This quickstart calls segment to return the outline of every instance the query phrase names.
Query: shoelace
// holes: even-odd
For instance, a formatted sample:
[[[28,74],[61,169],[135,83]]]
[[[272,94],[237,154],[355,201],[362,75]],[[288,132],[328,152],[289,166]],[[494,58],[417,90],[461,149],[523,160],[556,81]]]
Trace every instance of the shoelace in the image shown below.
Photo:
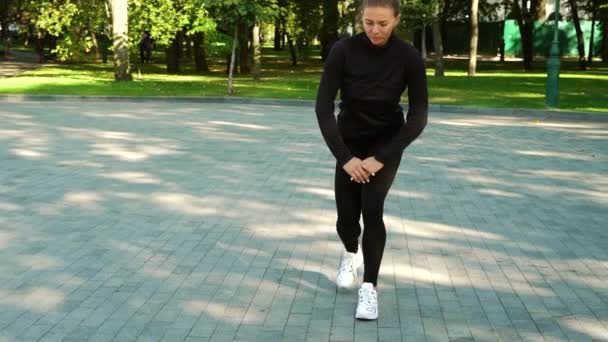
[[[368,290],[362,289],[360,292],[359,301],[363,303],[372,304],[376,304],[377,300],[376,296],[374,296],[375,292],[374,290]]]
[[[341,262],[340,269],[341,272],[348,271],[352,272],[353,266],[353,258],[346,256],[344,256]]]

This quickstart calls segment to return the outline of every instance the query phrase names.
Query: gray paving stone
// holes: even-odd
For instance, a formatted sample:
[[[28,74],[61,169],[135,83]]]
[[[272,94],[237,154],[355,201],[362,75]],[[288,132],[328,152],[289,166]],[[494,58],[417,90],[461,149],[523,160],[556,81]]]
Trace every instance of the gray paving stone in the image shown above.
[[[354,340],[405,341],[527,341],[554,340],[590,341],[608,336],[608,292],[603,284],[606,280],[608,201],[605,177],[608,172],[608,121],[514,115],[513,109],[493,114],[472,114],[461,108],[456,112],[431,112],[428,129],[404,154],[402,165],[386,203],[387,246],[379,280],[380,320],[362,323],[354,320],[356,291],[336,292],[334,280],[341,247],[336,234],[332,183],[335,164],[320,136],[312,107],[241,103],[130,101],[0,101],[0,297],[0,337],[10,340],[71,341],[149,341],[174,340],[197,341],[350,341]]]

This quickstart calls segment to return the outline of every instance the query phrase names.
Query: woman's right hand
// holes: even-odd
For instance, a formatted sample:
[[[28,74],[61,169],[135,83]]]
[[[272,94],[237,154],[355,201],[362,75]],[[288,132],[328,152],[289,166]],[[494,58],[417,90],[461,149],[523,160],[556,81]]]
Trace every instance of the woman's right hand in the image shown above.
[[[355,181],[358,183],[369,183],[369,178],[370,174],[367,172],[363,166],[363,161],[356,157],[354,157],[344,165],[343,168],[351,177],[351,180]]]

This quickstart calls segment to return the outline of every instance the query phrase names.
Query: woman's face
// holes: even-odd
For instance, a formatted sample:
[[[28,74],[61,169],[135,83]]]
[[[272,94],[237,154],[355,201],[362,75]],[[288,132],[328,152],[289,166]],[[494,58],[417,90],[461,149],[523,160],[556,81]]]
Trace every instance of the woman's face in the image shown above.
[[[378,46],[382,46],[386,44],[392,33],[400,21],[400,15],[395,16],[394,10],[390,7],[378,6],[373,7],[367,7],[364,9],[362,18],[365,31],[372,44]]]

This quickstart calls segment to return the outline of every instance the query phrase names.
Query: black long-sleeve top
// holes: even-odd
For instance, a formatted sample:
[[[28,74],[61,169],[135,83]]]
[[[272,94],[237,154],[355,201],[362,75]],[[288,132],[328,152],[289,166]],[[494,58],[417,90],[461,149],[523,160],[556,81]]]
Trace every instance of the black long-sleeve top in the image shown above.
[[[353,157],[346,142],[372,142],[378,147],[373,154],[376,159],[382,163],[403,153],[404,149],[420,135],[427,123],[428,113],[428,93],[424,62],[419,52],[409,44],[392,35],[383,47],[374,46],[364,32],[351,37],[340,40],[333,45],[326,60],[316,100],[316,114],[323,138],[341,167]],[[402,93],[408,88],[408,107],[407,120],[404,120],[403,109],[399,104]],[[334,102],[339,89],[341,98],[340,111],[337,121],[334,115]]]

